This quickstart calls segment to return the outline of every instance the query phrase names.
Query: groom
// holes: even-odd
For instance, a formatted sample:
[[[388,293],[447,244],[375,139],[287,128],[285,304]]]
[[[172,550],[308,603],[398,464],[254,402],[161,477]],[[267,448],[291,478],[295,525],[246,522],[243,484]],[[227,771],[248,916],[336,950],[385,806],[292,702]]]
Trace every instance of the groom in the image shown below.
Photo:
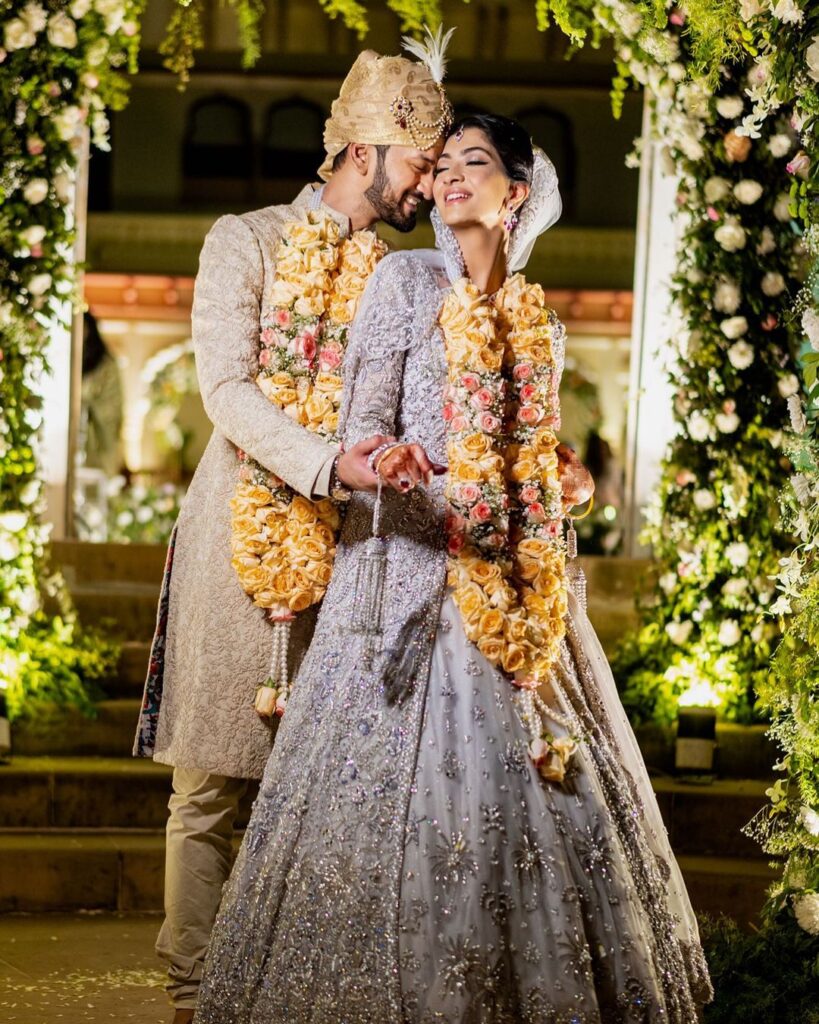
[[[349,497],[350,490],[374,490],[375,480],[366,457],[386,439],[379,436],[361,442],[342,454],[269,403],[257,385],[261,308],[274,280],[279,241],[284,227],[302,211],[316,208],[336,220],[343,234],[373,226],[381,220],[403,232],[414,228],[419,202],[431,198],[433,170],[452,116],[449,102],[425,65],[368,51],[359,56],[343,84],[325,127],[326,160],[318,172],[325,186],[308,185],[291,204],[220,218],[209,233],[201,255],[193,306],[193,338],[202,400],[215,430],[190,487],[169,548],[135,753],[175,767],[166,845],[165,918],[156,951],[169,965],[168,993],[175,1008],[174,1024],[192,1021],[209,936],[232,859],[231,842],[238,805],[250,778],[260,778],[271,748],[272,732],[252,709],[256,685],[268,674],[272,638],[270,622],[244,591],[231,564],[231,500],[238,474],[237,448],[308,498]],[[422,450],[408,449],[389,482],[400,490],[399,475],[423,478],[432,468]],[[294,624],[290,663],[294,667],[309,640],[313,620],[302,613]]]

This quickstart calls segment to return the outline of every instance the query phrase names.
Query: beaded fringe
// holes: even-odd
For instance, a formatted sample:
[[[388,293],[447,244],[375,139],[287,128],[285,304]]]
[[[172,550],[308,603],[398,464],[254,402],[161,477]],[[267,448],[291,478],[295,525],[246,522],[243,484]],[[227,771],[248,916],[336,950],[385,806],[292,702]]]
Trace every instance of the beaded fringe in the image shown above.
[[[367,541],[356,569],[354,597],[351,626],[352,633],[362,636],[362,668],[371,669],[375,654],[380,650],[379,641],[383,632],[382,621],[387,563],[387,547],[385,539],[379,536],[382,482],[379,476],[373,515],[372,535]]]

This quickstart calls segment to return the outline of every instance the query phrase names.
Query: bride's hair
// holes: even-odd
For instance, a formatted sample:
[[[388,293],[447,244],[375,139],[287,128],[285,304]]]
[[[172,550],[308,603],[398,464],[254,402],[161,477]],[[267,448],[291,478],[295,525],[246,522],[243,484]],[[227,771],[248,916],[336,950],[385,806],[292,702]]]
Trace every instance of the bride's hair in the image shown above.
[[[534,160],[532,141],[525,129],[517,121],[503,115],[493,114],[469,114],[457,120],[448,134],[449,138],[470,128],[476,128],[484,134],[497,152],[510,180],[523,182],[528,185],[532,183]]]

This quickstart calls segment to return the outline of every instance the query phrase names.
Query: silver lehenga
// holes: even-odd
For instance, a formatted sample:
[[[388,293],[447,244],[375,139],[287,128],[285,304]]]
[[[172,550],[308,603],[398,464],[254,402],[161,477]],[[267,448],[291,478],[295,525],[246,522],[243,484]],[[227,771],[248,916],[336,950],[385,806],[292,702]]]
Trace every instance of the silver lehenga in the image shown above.
[[[560,715],[583,740],[564,785],[542,782],[527,755],[528,738],[515,703],[521,696],[464,637],[457,609],[446,591],[443,479],[427,489],[385,496],[381,523],[388,538],[384,634],[371,668],[363,667],[362,637],[349,629],[357,565],[371,529],[372,498],[357,494],[347,514],[334,570],[308,654],[302,664],[214,930],[195,1020],[200,1024],[613,1024],[629,1022],[692,1024],[711,992],[695,921],[637,746],[618,702],[610,670],[584,612],[573,597],[553,688]],[[443,258],[411,252],[385,257],[369,285],[350,342],[344,415],[348,444],[378,432],[421,443],[435,461],[445,461],[445,427],[440,411],[447,368],[436,317],[448,283]]]

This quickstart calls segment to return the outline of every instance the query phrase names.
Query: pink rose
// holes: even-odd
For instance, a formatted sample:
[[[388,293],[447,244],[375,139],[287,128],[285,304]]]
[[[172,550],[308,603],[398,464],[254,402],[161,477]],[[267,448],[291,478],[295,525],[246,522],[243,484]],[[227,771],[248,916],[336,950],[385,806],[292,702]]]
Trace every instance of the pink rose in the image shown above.
[[[543,522],[545,519],[545,509],[541,502],[533,502],[527,506],[526,512],[529,518],[536,522]]]
[[[533,371],[531,364],[523,363],[515,365],[513,372],[515,379],[520,380],[524,380],[529,378]]]
[[[325,346],[321,351],[319,355],[319,363],[320,369],[326,371],[335,369],[341,364],[341,353],[337,346]]]
[[[761,322],[760,326],[764,331],[769,332],[775,329],[778,325],[778,318],[773,313],[769,313]]]
[[[786,169],[789,174],[795,175],[806,176],[810,166],[810,159],[804,151],[800,151],[786,166]]]
[[[715,222],[720,220],[720,213],[712,206],[708,206],[707,211],[707,215],[710,220]]]
[[[265,367],[270,365],[271,357],[270,348],[263,348],[259,355],[259,365]]]
[[[239,478],[244,481],[250,481],[252,477],[252,473],[251,469],[247,466],[242,466],[239,471]]]
[[[487,387],[482,387],[472,395],[471,404],[478,409],[487,409],[491,407],[493,403],[493,396],[491,391]]]
[[[276,342],[276,336],[272,328],[266,327],[261,331],[261,343],[265,346],[273,346]]]
[[[291,320],[291,314],[289,310],[280,308],[276,310],[274,317],[274,321],[278,327],[286,328],[290,326]]]
[[[460,533],[456,534],[452,534],[449,538],[447,547],[449,556],[455,556],[460,552],[464,545],[464,535]]]
[[[464,531],[465,521],[461,515],[453,511],[445,517],[445,529],[448,534]]]
[[[520,389],[520,398],[522,402],[527,402],[534,398],[537,393],[537,389],[535,385],[530,383],[526,383]]]
[[[476,522],[481,523],[489,521],[492,516],[492,512],[491,508],[487,502],[483,501],[473,506],[469,513],[470,519]]]
[[[305,332],[296,338],[296,350],[304,359],[308,364],[312,364],[316,354],[317,348],[316,341],[314,335],[309,332]]]
[[[466,429],[466,420],[462,415],[458,414],[453,417],[451,421],[451,427],[454,432],[458,433]]]
[[[561,532],[561,525],[559,521],[553,520],[543,526],[543,534],[551,538],[555,538],[559,536]]]
[[[455,404],[451,402],[447,402],[444,406],[443,411],[443,419],[448,422],[452,420],[455,417],[457,408]]]
[[[680,11],[676,10],[670,15],[669,19],[670,23],[676,26],[680,27],[685,24],[685,15]]]
[[[486,546],[492,547],[499,549],[505,545],[506,539],[503,533],[495,532],[495,533],[488,535],[483,542]]]
[[[472,504],[477,501],[481,493],[478,487],[472,483],[461,484],[459,491],[459,497],[462,502]]]
[[[480,381],[478,375],[473,373],[464,373],[461,378],[461,382],[462,386],[471,392],[477,391],[480,386]]]
[[[537,405],[532,405],[519,408],[517,417],[520,422],[529,425],[534,425],[539,422],[543,415],[543,411],[541,407]]]
[[[732,399],[728,399],[723,403],[722,408],[725,413],[733,413],[736,409],[736,402]]]
[[[675,479],[677,486],[683,487],[696,482],[696,477],[690,470],[685,469],[678,472]]]
[[[287,701],[285,694],[280,694],[277,698],[275,708],[275,713],[278,717],[282,717],[284,715]]]
[[[539,492],[537,488],[533,486],[527,486],[522,489],[520,493],[520,500],[528,504],[537,501],[539,496]]]
[[[35,156],[42,154],[45,148],[45,144],[43,140],[36,136],[30,136],[27,140],[26,147],[29,154]]]
[[[43,253],[43,247],[39,244],[32,246],[30,251],[33,258],[38,259],[42,257]]]
[[[501,428],[501,421],[495,416],[488,412],[483,412],[478,419],[479,425],[482,431],[489,433],[495,433]]]

